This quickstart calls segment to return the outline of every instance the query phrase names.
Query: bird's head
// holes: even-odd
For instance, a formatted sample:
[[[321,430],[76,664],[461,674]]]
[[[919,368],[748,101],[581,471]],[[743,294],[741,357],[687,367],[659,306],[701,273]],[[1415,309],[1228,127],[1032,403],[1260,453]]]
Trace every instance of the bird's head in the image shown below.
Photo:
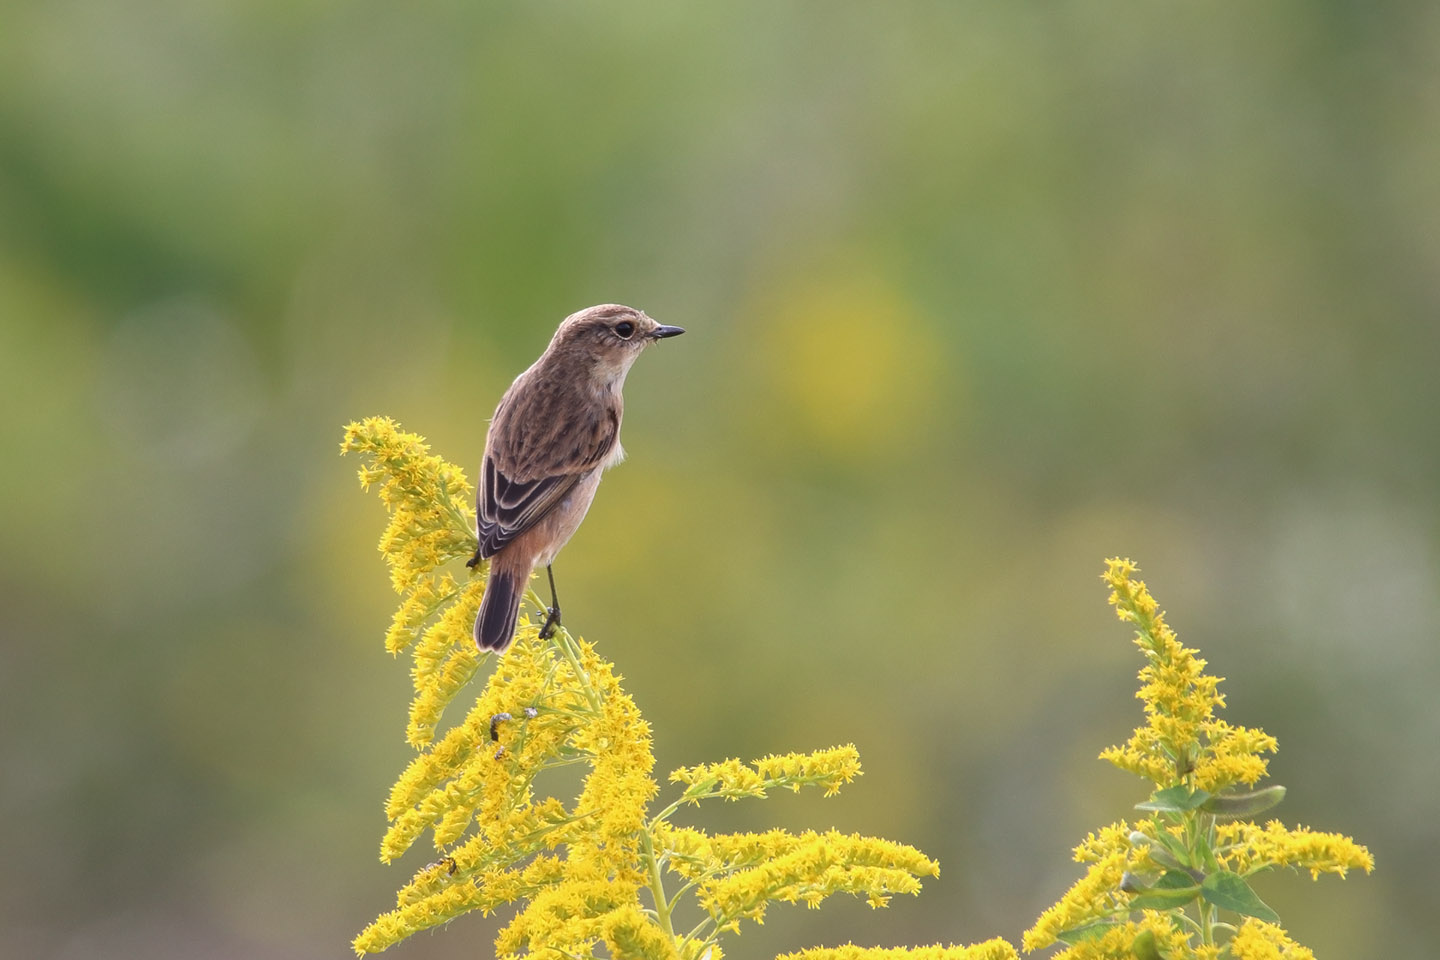
[[[584,363],[599,380],[612,382],[622,381],[631,364],[645,348],[661,339],[676,336],[685,332],[684,328],[659,324],[639,309],[617,304],[603,304],[586,308],[571,315],[562,322],[553,339],[548,352],[570,361]]]

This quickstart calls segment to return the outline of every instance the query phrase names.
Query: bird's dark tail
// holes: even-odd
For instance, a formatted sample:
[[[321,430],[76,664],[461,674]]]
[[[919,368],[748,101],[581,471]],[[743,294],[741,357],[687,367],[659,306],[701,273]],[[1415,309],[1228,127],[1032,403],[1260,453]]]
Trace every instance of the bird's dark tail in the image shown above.
[[[492,565],[481,602],[474,629],[475,639],[480,651],[492,650],[502,654],[509,647],[514,637],[523,583],[513,572],[492,561]]]

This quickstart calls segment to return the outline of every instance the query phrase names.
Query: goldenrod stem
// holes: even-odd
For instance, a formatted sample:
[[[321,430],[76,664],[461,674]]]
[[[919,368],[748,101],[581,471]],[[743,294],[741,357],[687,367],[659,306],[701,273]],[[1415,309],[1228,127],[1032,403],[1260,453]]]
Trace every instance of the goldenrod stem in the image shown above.
[[[578,682],[581,686],[592,709],[596,711],[600,710],[600,699],[580,663],[573,639],[566,628],[558,624],[550,638],[551,643],[566,659],[570,664]],[[526,599],[540,609],[545,609],[545,605],[533,589],[527,589]]]
[[[641,831],[643,847],[649,870],[649,888],[655,904],[656,913],[662,929],[673,943],[675,936],[671,920],[671,905],[665,893],[659,862],[655,854],[653,840],[650,832],[648,829]]]

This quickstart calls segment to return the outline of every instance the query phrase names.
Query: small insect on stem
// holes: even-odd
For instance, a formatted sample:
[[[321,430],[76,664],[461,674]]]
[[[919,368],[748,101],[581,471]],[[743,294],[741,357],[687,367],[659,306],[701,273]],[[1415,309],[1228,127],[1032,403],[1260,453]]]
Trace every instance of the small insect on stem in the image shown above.
[[[507,712],[495,714],[491,719],[489,731],[491,743],[498,742],[500,724],[514,719],[513,715]],[[538,710],[534,707],[528,706],[523,709],[523,714],[526,719],[532,719],[538,716]],[[499,760],[505,755],[506,751],[505,745],[500,745],[494,755],[494,759]]]

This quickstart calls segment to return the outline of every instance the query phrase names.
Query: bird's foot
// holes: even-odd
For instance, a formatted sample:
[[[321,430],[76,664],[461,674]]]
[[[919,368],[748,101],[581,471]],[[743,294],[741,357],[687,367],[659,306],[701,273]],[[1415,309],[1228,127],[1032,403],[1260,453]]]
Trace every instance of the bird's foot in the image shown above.
[[[561,613],[558,606],[547,607],[547,616],[538,634],[539,639],[546,640],[550,639],[554,634],[557,627],[561,626]]]
[[[478,547],[471,559],[466,562],[467,568],[473,569],[482,562],[482,557],[480,549]]]

